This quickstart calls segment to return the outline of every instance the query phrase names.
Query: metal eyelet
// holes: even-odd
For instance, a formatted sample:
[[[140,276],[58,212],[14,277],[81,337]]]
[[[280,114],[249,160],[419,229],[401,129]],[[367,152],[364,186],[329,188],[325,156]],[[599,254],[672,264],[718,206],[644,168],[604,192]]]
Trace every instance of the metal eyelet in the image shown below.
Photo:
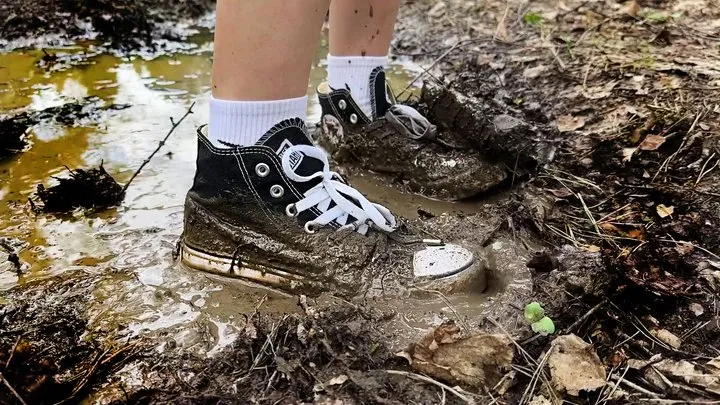
[[[352,124],[356,124],[358,120],[358,116],[355,114],[351,114],[350,117],[350,121]]]
[[[316,233],[317,229],[316,227],[315,229],[316,224],[314,222],[310,221],[309,221],[307,222],[306,222],[304,227],[306,232],[310,234],[312,234]]]
[[[338,102],[338,105],[341,110],[345,110],[347,106],[346,100],[342,99]]]
[[[295,204],[288,204],[290,205],[286,206],[286,215],[292,217],[296,217],[298,214],[297,208],[296,208]]]
[[[255,168],[256,174],[260,177],[265,177],[269,174],[270,170],[268,165],[264,163],[258,163]]]
[[[270,189],[270,193],[272,197],[277,198],[281,198],[284,194],[284,190],[282,186],[278,185],[273,185]]]

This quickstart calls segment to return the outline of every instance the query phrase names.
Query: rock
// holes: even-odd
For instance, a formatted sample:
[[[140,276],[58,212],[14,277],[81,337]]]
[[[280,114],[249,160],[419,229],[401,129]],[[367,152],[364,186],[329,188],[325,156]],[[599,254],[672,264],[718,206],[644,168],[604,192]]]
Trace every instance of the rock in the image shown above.
[[[606,374],[605,369],[592,346],[574,334],[558,336],[552,343],[551,352],[548,358],[553,384],[557,389],[566,391],[569,395],[578,396],[581,391],[594,391],[606,385]]]
[[[407,354],[414,369],[420,372],[452,384],[462,384],[477,390],[482,390],[496,386],[511,367],[514,351],[512,343],[509,338],[499,335],[480,333],[465,337],[461,336],[459,328],[452,322],[446,322],[430,333],[418,343],[411,345]]]

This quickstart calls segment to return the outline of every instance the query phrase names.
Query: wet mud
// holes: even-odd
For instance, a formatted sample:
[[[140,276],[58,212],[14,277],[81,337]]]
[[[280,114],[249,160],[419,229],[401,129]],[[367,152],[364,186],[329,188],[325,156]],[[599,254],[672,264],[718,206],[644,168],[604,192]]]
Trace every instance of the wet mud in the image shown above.
[[[91,35],[102,41],[106,41],[114,48],[130,49],[146,46],[153,47],[153,41],[160,39],[182,39],[162,24],[175,24],[180,21],[201,17],[214,9],[214,1],[204,0],[192,0],[160,2],[154,1],[143,1],[117,2],[101,0],[84,1],[74,0],[50,0],[29,2],[12,0],[3,2],[0,6],[0,21],[4,21],[0,28],[0,38],[9,41],[25,38],[35,38],[40,41],[44,37],[59,37],[69,39],[84,39]]]
[[[0,246],[0,282],[14,287],[0,301],[0,362],[10,363],[3,375],[21,396],[34,399],[43,392],[50,403],[68,398],[103,403],[334,403],[493,403],[552,403],[563,398],[574,403],[639,402],[650,400],[716,401],[720,336],[716,303],[720,289],[718,170],[718,107],[714,97],[719,83],[716,14],[712,6],[675,2],[636,4],[540,1],[521,7],[503,2],[446,2],[414,1],[403,7],[394,52],[401,57],[417,58],[432,66],[416,105],[439,125],[450,148],[484,153],[507,172],[502,191],[489,198],[447,203],[403,196],[408,184],[400,179],[379,192],[389,177],[348,169],[363,190],[394,209],[393,200],[412,223],[439,238],[479,245],[490,285],[486,294],[472,297],[424,291],[423,306],[411,300],[358,299],[348,303],[327,293],[313,300],[188,272],[169,260],[181,230],[183,193],[160,179],[190,177],[193,127],[180,135],[178,144],[130,188],[125,202],[117,208],[68,221],[40,217],[42,231],[28,230],[23,203],[0,208],[7,242]],[[114,65],[119,89],[109,91],[115,101],[166,107],[164,117],[146,116],[152,124],[132,126],[144,108],[130,108],[123,124],[106,119],[109,130],[89,149],[128,144],[125,137],[112,138],[122,128],[149,133],[126,161],[112,152],[64,155],[82,164],[108,157],[107,172],[127,180],[131,164],[157,146],[157,128],[167,128],[167,116],[178,116],[190,102],[183,91],[202,96],[209,90],[194,82],[208,66],[174,55],[180,63],[165,71],[148,62],[141,68]],[[559,364],[553,354],[563,335],[579,338],[602,375],[600,388],[580,378],[589,368]],[[8,176],[13,191],[0,188],[0,195],[16,202],[30,192],[63,164],[54,163],[39,175]],[[476,364],[494,364],[485,387],[475,377],[486,374],[442,352],[455,345],[470,357],[480,354],[470,341],[493,342]],[[538,301],[557,330],[548,336],[533,332],[522,312],[525,304]],[[21,173],[15,164],[52,145],[38,130],[29,131],[33,147],[9,158],[8,169]],[[13,357],[27,359],[31,373],[21,374]],[[70,232],[89,235],[74,245],[64,241]],[[0,399],[19,403],[11,391],[0,388]],[[568,390],[562,367],[581,389]],[[463,331],[466,341],[445,336],[446,330]],[[107,92],[105,77],[87,86]],[[511,339],[514,356],[505,356],[506,339]],[[169,202],[158,203],[152,193],[161,193]]]

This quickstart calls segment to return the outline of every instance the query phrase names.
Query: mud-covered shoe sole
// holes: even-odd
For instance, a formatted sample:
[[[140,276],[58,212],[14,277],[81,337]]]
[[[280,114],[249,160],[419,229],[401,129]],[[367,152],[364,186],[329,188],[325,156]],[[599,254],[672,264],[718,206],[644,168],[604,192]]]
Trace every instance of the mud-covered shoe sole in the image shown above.
[[[181,252],[180,257],[182,264],[191,269],[224,276],[243,280],[288,291],[292,291],[304,285],[313,283],[302,276],[293,273],[286,272],[276,268],[272,268],[261,264],[246,262],[239,263],[231,258],[213,255],[193,248],[183,242],[181,245]]]

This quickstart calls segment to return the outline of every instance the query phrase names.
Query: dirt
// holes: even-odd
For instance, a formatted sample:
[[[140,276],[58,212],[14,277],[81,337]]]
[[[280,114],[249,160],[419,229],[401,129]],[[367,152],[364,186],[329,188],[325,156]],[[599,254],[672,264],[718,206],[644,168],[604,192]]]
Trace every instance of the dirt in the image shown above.
[[[175,24],[179,20],[196,18],[206,14],[212,10],[215,2],[211,0],[146,1],[117,2],[105,0],[48,0],[27,2],[20,0],[4,1],[0,7],[0,37],[6,40],[14,40],[19,38],[49,36],[55,35],[69,39],[84,38],[88,36],[88,30],[97,33],[100,40],[109,42],[112,47],[130,49],[142,46],[153,46],[153,41],[160,39],[180,39],[167,28],[161,27],[164,22]]]
[[[716,97],[720,84],[720,8],[711,0],[618,3],[614,1],[471,2],[449,0],[410,2],[402,9],[394,53],[433,62],[418,106],[452,136],[443,140],[459,147],[486,150],[513,173],[506,201],[507,213],[486,243],[489,249],[500,242],[522,244],[525,239],[542,240],[544,244],[528,262],[533,291],[511,290],[528,301],[539,301],[557,329],[554,335],[542,336],[516,320],[523,308],[513,301],[485,317],[471,318],[472,328],[501,333],[510,326],[497,321],[500,316],[512,321],[517,352],[505,384],[488,387],[494,398],[507,403],[526,403],[541,396],[560,397],[575,403],[638,402],[649,397],[691,402],[717,400],[719,393],[712,385],[679,380],[666,361],[685,361],[705,373],[714,370],[710,363],[720,355],[720,318],[716,304],[720,283],[720,240],[715,229],[720,222],[719,159],[720,108]],[[418,372],[403,359],[393,355],[379,326],[385,321],[384,315],[348,303],[333,308],[305,306],[301,315],[271,316],[249,313],[243,335],[222,356],[206,360],[175,349],[140,357],[112,374],[114,360],[85,380],[83,390],[119,403],[294,403],[301,402],[334,403],[452,403],[460,398],[432,383],[423,383],[386,371]],[[592,350],[613,385],[568,393],[553,381],[553,369],[543,363],[558,335],[576,335]],[[99,352],[99,343],[81,342],[75,330],[60,335],[67,350],[81,353],[51,370],[72,370],[86,363],[87,354]],[[60,314],[51,301],[37,307],[65,323],[82,328],[83,311]],[[26,308],[37,296],[16,288],[12,301],[1,308]],[[11,331],[39,325],[24,317],[3,315],[3,326]],[[8,372],[8,380],[18,391],[32,396],[32,379]],[[0,360],[7,362],[18,333],[1,334]],[[122,376],[139,372],[149,384],[130,386]],[[78,389],[77,384],[61,386],[56,401]],[[486,399],[477,387],[462,387],[477,393],[478,403]],[[58,371],[33,371],[32,375],[52,375]],[[68,354],[47,349],[62,361]],[[46,316],[25,310],[39,320]]]
[[[596,3],[571,2],[559,5],[541,1],[523,5],[492,3],[482,7],[469,3],[446,1],[440,6],[428,4],[406,9],[403,26],[409,33],[423,31],[423,36],[401,35],[396,42],[398,53],[443,55],[433,73],[442,83],[430,78],[422,97],[430,116],[453,123],[458,143],[492,150],[501,155],[507,164],[531,172],[529,183],[552,201],[549,209],[534,196],[522,199],[527,210],[515,216],[555,247],[537,255],[529,264],[534,270],[534,294],[545,306],[556,324],[571,325],[597,305],[601,306],[572,330],[591,341],[610,370],[623,366],[625,359],[657,356],[713,358],[717,356],[716,309],[694,314],[687,308],[707,308],[717,298],[718,290],[705,281],[717,263],[718,237],[711,231],[720,220],[717,165],[720,109],[712,96],[720,82],[719,27],[711,22],[718,17],[712,5],[692,9],[685,2],[664,2],[660,4],[600,2]],[[664,329],[684,337],[681,349],[659,347],[649,331]],[[710,398],[714,395],[683,389],[664,393],[669,398]],[[551,338],[539,338],[528,344],[538,356],[545,349]],[[512,130],[504,134],[505,123],[512,123]],[[432,16],[422,19],[416,16],[424,11]],[[642,376],[630,372],[631,382]],[[476,18],[460,18],[474,11]]]

